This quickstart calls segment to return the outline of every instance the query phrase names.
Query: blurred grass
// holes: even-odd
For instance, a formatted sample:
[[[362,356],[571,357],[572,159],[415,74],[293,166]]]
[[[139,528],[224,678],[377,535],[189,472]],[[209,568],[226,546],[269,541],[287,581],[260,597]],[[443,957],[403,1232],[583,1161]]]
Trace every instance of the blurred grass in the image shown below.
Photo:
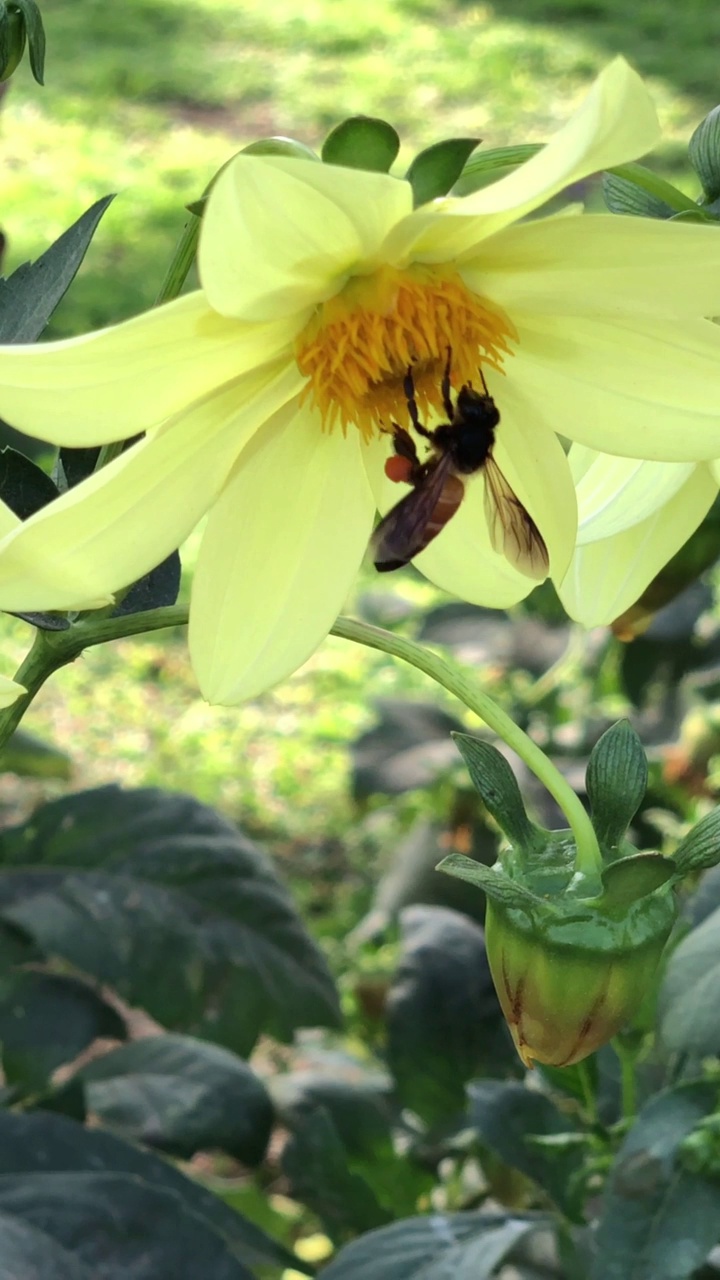
[[[717,65],[720,9],[701,0],[638,0],[632,11],[623,0],[504,0],[493,5],[441,0],[273,0],[170,0],[40,0],[48,35],[47,88],[35,86],[25,64],[14,78],[0,110],[3,192],[0,221],[9,239],[8,267],[37,254],[102,193],[119,192],[54,323],[54,334],[72,333],[132,314],[153,301],[184,218],[184,209],[229,155],[255,137],[287,132],[315,145],[340,117],[356,112],[384,115],[401,131],[406,161],[417,148],[448,134],[478,134],[490,145],[543,139],[565,119],[600,67],[621,51],[649,78],[667,136],[658,164],[683,181],[684,141],[718,96]],[[323,916],[322,929],[342,937],[367,899],[378,849],[387,851],[422,800],[409,798],[359,820],[348,797],[348,740],[372,722],[372,698],[412,693],[433,698],[428,680],[379,656],[332,639],[295,679],[240,710],[208,709],[199,697],[187,661],[184,636],[174,635],[96,649],[54,678],[25,723],[67,749],[77,763],[76,786],[112,781],[187,789],[265,839],[283,860],[308,911]],[[29,640],[24,624],[7,623],[5,655],[19,657]],[[399,579],[399,590],[419,591],[411,579]],[[15,802],[4,781],[0,802]]]

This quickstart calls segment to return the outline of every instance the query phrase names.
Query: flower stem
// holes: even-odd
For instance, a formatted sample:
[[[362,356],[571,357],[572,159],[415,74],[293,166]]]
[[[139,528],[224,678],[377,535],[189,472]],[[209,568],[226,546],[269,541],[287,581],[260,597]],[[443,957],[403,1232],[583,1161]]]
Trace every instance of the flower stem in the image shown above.
[[[46,680],[56,671],[75,660],[86,648],[112,640],[164,628],[188,624],[188,607],[178,605],[115,617],[94,617],[91,613],[63,631],[37,630],[31,647],[14,678],[28,691],[8,707],[0,711],[0,749],[4,746]]]
[[[331,630],[332,634],[376,649],[401,659],[425,673],[450,692],[494,730],[537,776],[564,812],[575,837],[577,871],[595,881],[602,865],[597,839],[589,817],[578,798],[557,769],[539,748],[488,695],[478,688],[475,676],[450,660],[442,658],[412,641],[366,623],[340,617]]]

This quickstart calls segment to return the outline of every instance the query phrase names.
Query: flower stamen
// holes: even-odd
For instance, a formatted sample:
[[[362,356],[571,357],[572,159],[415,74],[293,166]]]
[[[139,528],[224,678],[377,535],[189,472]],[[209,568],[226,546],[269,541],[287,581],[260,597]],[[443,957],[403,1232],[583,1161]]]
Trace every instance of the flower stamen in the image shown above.
[[[517,334],[507,315],[488,300],[470,292],[457,273],[416,266],[403,271],[385,266],[369,276],[351,279],[337,296],[322,304],[296,343],[295,353],[298,367],[309,380],[302,399],[310,399],[320,414],[325,430],[340,424],[343,432],[353,423],[367,439],[393,422],[410,425],[403,382],[411,367],[420,416],[427,420],[433,412],[443,416],[441,382],[449,348],[452,354],[451,377],[455,389],[477,380],[478,369],[486,364],[499,372]]]

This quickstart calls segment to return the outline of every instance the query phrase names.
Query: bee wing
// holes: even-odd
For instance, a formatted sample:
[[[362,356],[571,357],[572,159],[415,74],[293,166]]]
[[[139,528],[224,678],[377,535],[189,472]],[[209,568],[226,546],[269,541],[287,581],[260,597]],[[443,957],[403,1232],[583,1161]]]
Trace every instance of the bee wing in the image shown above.
[[[537,526],[509,484],[491,454],[487,459],[484,468],[485,489],[484,494],[485,511],[493,548],[524,574],[538,580],[546,579],[549,571],[549,558],[545,543]]]
[[[442,456],[425,477],[387,513],[376,528],[371,539],[371,546],[375,567],[380,571],[389,571],[405,565],[426,546],[429,540],[427,536],[428,525],[442,493],[448,476],[452,470],[452,461],[449,455]]]

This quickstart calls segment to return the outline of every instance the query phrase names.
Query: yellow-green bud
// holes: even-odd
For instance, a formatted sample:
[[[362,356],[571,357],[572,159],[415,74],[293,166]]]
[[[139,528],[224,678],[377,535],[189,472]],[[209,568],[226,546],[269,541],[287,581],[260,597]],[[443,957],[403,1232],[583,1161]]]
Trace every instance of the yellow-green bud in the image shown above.
[[[526,915],[488,902],[485,926],[488,958],[498,997],[519,1054],[525,1065],[532,1068],[534,1061],[563,1068],[579,1061],[603,1045],[634,1017],[651,983],[674,919],[674,904],[666,893],[652,903],[645,899],[643,927],[625,931],[624,922],[610,920],[598,913],[592,918],[563,920],[535,926]]]

